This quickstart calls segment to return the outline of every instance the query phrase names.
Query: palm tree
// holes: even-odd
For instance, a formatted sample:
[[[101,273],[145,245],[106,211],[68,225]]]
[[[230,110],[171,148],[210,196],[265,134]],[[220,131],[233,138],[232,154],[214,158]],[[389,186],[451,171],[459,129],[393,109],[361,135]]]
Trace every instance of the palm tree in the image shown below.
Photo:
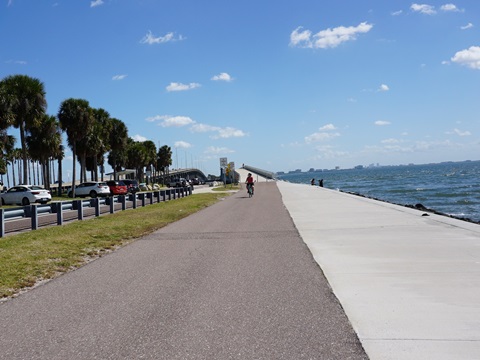
[[[83,139],[89,132],[93,124],[92,110],[89,105],[88,101],[81,99],[76,99],[70,98],[62,102],[60,108],[58,115],[61,127],[67,133],[67,141],[73,153],[73,168],[72,191],[73,196],[75,196],[75,191],[76,169],[75,163],[77,154],[77,143]]]
[[[164,145],[159,150],[157,154],[157,165],[156,165],[159,170],[163,172],[163,186],[164,184],[165,173],[168,172],[169,168],[172,164],[172,151],[170,146]]]
[[[127,167],[136,169],[136,178],[139,182],[143,182],[143,170],[147,163],[147,152],[143,142],[137,142],[130,138],[129,139],[127,149]]]
[[[108,158],[108,163],[112,166],[114,173],[114,179],[117,180],[116,172],[124,163],[125,156],[128,138],[128,131],[126,125],[122,121],[115,118],[110,119],[111,130],[109,136],[109,144],[110,152]]]
[[[92,172],[92,180],[94,177],[97,182],[98,180],[98,164],[102,165],[102,181],[103,179],[103,173],[104,155],[110,150],[109,138],[113,126],[110,120],[110,114],[102,108],[99,109],[93,109],[93,115],[95,120],[93,128],[88,137],[87,144],[88,146],[87,151]]]
[[[156,161],[156,156],[157,150],[154,142],[149,140],[143,142],[143,146],[146,154],[145,165],[149,171],[153,171],[155,169]],[[153,174],[150,174],[151,178],[153,177]]]
[[[60,126],[56,118],[53,116],[44,115],[42,122],[35,127],[31,128],[29,137],[27,135],[27,143],[29,152],[33,159],[38,161],[41,165],[43,177],[43,183],[45,188],[49,189],[52,182],[50,176],[50,160],[52,156],[57,158],[61,142],[61,133]]]
[[[6,92],[10,95],[2,100],[1,111],[9,113],[9,117],[14,127],[19,129],[23,163],[23,183],[28,183],[28,156],[26,140],[26,135],[30,129],[45,113],[47,105],[43,83],[39,80],[25,75],[13,75],[5,78],[0,82],[1,94]]]

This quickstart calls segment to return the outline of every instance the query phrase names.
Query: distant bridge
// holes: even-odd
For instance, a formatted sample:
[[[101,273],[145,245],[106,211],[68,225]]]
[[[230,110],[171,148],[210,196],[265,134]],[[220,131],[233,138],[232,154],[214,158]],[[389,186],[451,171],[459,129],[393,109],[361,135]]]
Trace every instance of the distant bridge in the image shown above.
[[[180,169],[170,170],[167,175],[166,173],[165,175],[165,179],[167,180],[171,180],[179,178],[185,178],[187,179],[198,178],[201,180],[205,181],[208,179],[206,175],[200,170],[195,168],[187,168],[185,169]],[[163,178],[163,175],[158,175],[157,177],[157,181],[160,182],[158,180]]]

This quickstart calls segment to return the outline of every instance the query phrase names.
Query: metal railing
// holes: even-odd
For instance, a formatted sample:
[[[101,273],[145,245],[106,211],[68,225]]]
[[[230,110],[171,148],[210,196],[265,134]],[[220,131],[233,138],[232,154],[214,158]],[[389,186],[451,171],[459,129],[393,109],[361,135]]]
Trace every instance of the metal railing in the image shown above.
[[[123,211],[129,209],[135,209],[139,206],[143,207],[147,205],[163,202],[192,195],[192,186],[183,187],[161,190],[142,192],[134,194],[122,195],[100,198],[93,198],[85,200],[77,200],[53,202],[45,205],[39,205],[35,204],[14,208],[10,208],[6,209],[0,208],[0,238],[9,233],[31,230],[35,230],[41,227],[56,225],[63,225],[64,221],[83,220],[86,218],[97,217],[103,214],[110,214],[116,211]]]

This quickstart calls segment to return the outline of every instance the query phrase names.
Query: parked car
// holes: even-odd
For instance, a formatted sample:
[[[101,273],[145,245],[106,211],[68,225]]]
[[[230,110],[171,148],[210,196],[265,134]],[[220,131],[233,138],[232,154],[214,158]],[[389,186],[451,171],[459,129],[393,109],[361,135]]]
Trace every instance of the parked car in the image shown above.
[[[75,187],[75,197],[85,197],[89,196],[93,198],[100,197],[106,197],[110,195],[110,189],[105,182],[94,182],[85,182],[80,184]],[[74,197],[71,188],[68,192],[68,197]]]
[[[106,182],[106,183],[110,190],[110,195],[124,195],[128,193],[128,189],[126,184],[122,181],[110,180]]]
[[[128,179],[124,179],[123,182],[127,187],[128,192],[130,193],[134,193],[138,191],[139,191],[139,186],[137,180]]]
[[[147,184],[145,183],[140,183],[138,186],[140,191],[147,191],[149,190]]]
[[[191,184],[194,185],[200,185],[200,182],[199,178],[194,178],[192,179],[191,180]]]
[[[19,185],[10,188],[7,191],[0,194],[2,205],[13,204],[17,204],[25,206],[34,203],[40,203],[44,204],[51,201],[51,196],[50,192],[42,187],[34,185]]]
[[[177,179],[173,179],[168,185],[168,187],[183,187],[188,185],[187,180],[184,178],[179,178]]]

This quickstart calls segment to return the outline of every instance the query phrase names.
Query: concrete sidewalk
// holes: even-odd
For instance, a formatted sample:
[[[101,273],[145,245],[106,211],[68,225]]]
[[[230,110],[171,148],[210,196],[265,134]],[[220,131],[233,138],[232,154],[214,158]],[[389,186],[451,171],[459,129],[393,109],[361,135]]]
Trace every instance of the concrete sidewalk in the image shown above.
[[[431,214],[424,216],[420,211],[314,186],[277,182],[284,202],[300,234],[324,272],[334,292],[345,310],[367,353],[372,360],[458,359],[480,359],[480,225]]]

